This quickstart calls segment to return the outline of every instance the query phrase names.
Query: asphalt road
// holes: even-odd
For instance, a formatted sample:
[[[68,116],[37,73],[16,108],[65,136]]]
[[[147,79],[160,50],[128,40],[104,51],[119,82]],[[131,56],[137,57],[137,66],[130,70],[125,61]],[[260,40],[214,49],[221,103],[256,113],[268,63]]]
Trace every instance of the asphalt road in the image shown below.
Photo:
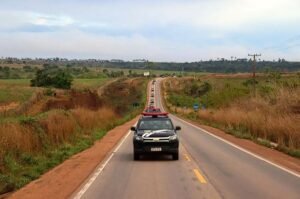
[[[86,198],[117,199],[124,198],[128,199],[141,198],[145,199],[159,198],[157,199],[175,198],[184,199],[191,198],[195,198],[199,199],[204,198],[257,198],[286,198],[290,199],[295,198],[300,199],[300,177],[277,167],[237,148],[174,116],[170,115],[175,125],[181,126],[183,130],[179,133],[181,143],[179,161],[172,161],[170,156],[146,157],[139,161],[133,161],[132,133],[130,133],[116,149],[91,177],[80,189],[74,198]],[[159,79],[155,85],[155,105],[162,108],[160,98]]]

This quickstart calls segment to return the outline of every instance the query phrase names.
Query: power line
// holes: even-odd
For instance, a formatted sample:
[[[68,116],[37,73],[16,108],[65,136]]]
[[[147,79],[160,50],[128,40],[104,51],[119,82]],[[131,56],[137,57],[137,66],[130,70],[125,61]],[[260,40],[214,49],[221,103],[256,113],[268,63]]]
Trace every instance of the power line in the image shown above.
[[[260,54],[249,54],[247,55],[253,57],[253,63],[252,67],[253,77],[252,75],[253,79],[255,79],[256,73],[256,57],[258,57],[262,55]]]
[[[256,79],[255,81],[256,75],[256,57],[260,57],[262,55],[260,54],[249,54],[247,55],[253,57],[252,74],[253,72],[252,76],[253,80],[253,88],[254,96],[256,96]]]

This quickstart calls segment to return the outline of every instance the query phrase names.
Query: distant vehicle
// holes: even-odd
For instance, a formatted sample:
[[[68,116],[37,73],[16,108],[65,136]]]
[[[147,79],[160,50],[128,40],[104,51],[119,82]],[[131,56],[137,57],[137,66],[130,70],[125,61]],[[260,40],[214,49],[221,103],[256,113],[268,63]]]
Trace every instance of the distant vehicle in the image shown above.
[[[151,97],[154,97],[154,93],[153,94],[152,92]]]
[[[172,122],[167,113],[159,113],[143,113],[143,117],[140,118],[138,122],[136,127],[131,127],[131,130],[134,131],[133,142],[134,149],[133,156],[134,160],[139,160],[141,155],[148,154],[171,154],[174,161],[179,159],[179,139],[177,133],[177,131],[181,130],[181,127],[179,126],[174,127]]]
[[[154,106],[150,106],[148,107],[144,110],[143,114],[150,113],[161,113],[161,112],[160,108],[155,108]]]
[[[154,91],[154,88],[151,88],[151,91]]]
[[[150,103],[154,103],[154,100],[153,97],[150,101]]]

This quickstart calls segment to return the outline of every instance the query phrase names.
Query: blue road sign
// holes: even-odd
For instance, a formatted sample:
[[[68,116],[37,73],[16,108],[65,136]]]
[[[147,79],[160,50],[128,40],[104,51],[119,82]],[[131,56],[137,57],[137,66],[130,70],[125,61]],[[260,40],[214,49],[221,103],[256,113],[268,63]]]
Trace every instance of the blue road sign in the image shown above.
[[[193,108],[196,112],[199,108],[199,105],[195,103],[193,106]]]

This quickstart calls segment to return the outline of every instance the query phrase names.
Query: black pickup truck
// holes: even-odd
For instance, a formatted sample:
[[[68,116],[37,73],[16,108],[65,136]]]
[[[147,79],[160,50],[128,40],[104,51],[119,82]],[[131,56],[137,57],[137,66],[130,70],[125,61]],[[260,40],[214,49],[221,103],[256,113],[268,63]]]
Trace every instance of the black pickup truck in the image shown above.
[[[131,130],[134,131],[133,141],[134,155],[134,160],[140,160],[140,155],[145,154],[171,154],[174,160],[179,160],[179,139],[177,133],[178,130],[181,130],[181,127],[177,126],[175,128],[171,120],[167,115],[167,113],[145,113],[139,120],[136,127],[131,127]]]

